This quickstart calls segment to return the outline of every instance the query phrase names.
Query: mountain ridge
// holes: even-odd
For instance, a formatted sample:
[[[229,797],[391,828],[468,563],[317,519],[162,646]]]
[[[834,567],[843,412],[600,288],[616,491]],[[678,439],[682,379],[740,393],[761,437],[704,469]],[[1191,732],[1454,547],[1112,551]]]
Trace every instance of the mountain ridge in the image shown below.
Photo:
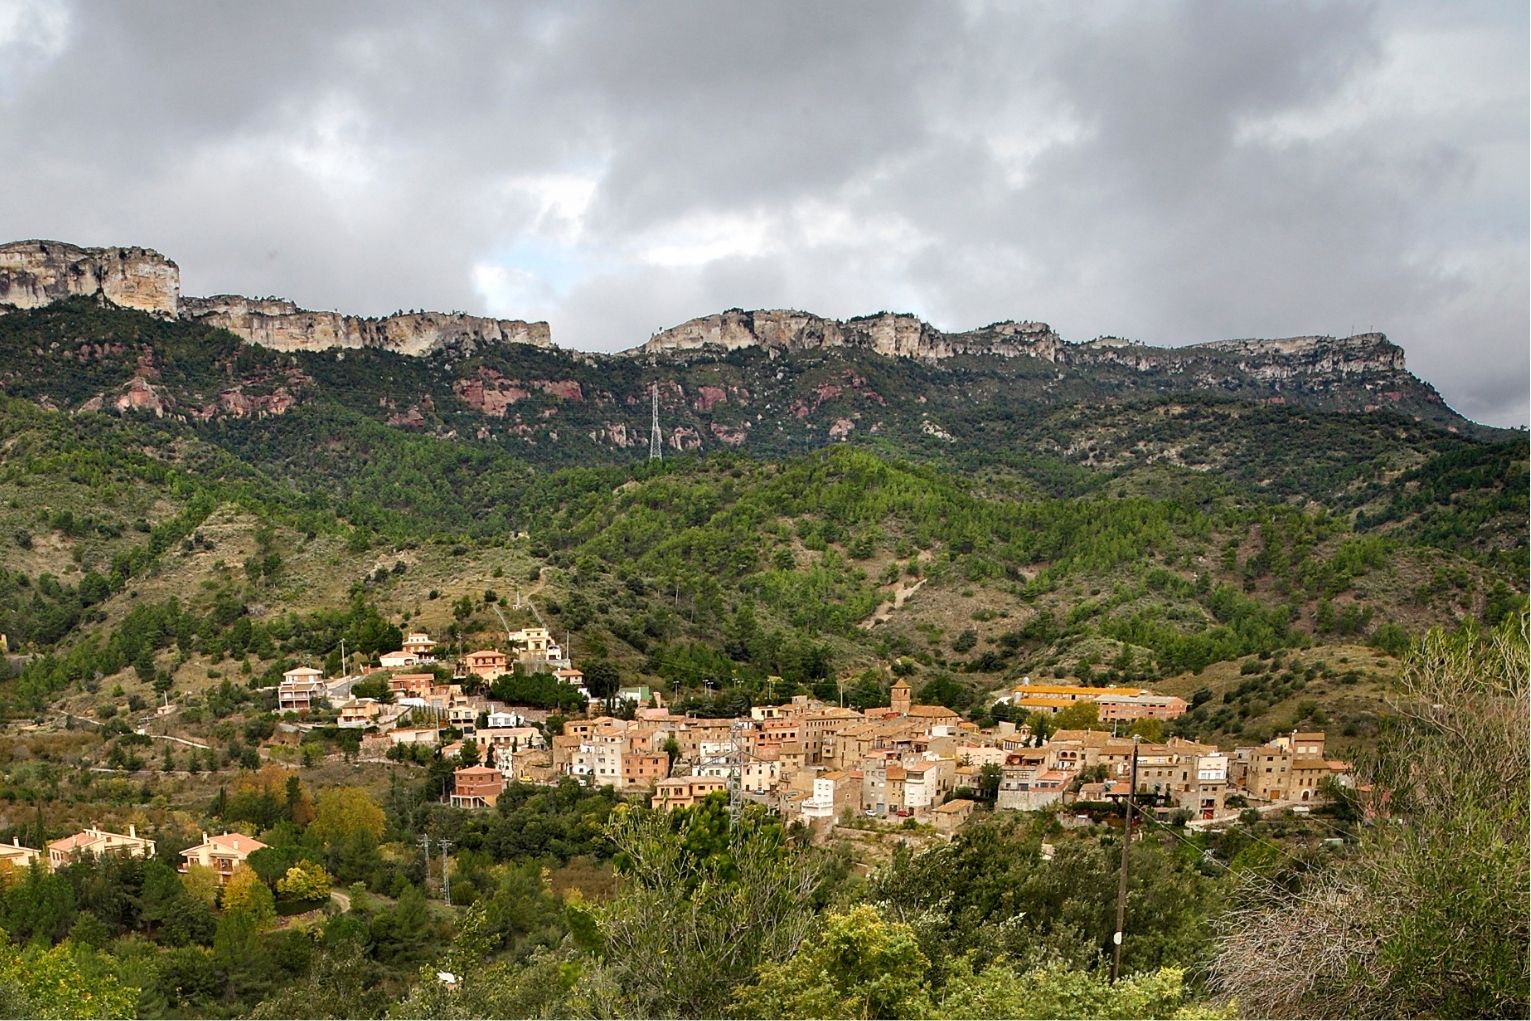
[[[596,368],[598,376],[629,376],[620,366],[670,367],[682,375],[705,363],[759,354],[773,361],[785,354],[807,369],[819,358],[872,356],[924,365],[938,372],[978,370],[997,381],[1012,380],[1015,398],[1047,402],[1058,389],[1046,380],[1074,377],[1104,400],[1134,393],[1218,393],[1241,399],[1364,413],[1389,410],[1460,431],[1484,431],[1448,407],[1435,388],[1406,369],[1404,350],[1379,332],[1341,338],[1315,335],[1270,339],[1231,339],[1165,348],[1112,337],[1070,343],[1043,322],[1004,320],[966,331],[945,332],[910,314],[883,312],[839,321],[799,310],[725,310],[664,329],[636,347],[609,354],[556,348],[549,324],[451,313],[407,312],[377,318],[310,310],[283,299],[226,295],[182,297],[177,264],[150,248],[85,248],[61,242],[32,240],[0,244],[0,311],[35,311],[66,299],[89,298],[170,320],[226,330],[248,344],[283,353],[377,350],[454,365],[479,359],[518,360],[517,350],[541,349],[570,367]],[[535,389],[576,400],[588,389],[556,377],[521,380],[496,363],[448,384],[455,396],[495,417]],[[803,407],[816,408],[844,387],[838,379],[784,404],[800,419]],[[119,409],[156,407],[145,380],[132,384],[118,402]],[[705,425],[723,445],[737,445],[741,421]],[[841,415],[825,425],[841,439],[857,419]],[[428,417],[417,410],[400,411],[396,424],[419,425]],[[637,445],[617,437],[633,430],[616,422],[613,444]],[[709,409],[716,400],[707,390],[694,396]],[[419,394],[427,406],[442,395]],[[851,376],[865,374],[849,364]]]

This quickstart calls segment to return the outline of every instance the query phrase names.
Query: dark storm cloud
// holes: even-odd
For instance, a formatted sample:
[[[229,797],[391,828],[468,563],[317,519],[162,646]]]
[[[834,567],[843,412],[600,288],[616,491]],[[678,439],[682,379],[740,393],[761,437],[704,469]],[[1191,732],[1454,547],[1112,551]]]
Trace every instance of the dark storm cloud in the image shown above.
[[[54,4],[0,0],[0,235],[156,246],[180,262],[187,292],[281,293],[308,305],[382,314],[401,307],[455,308],[548,319],[563,346],[610,349],[638,344],[655,329],[727,306],[797,306],[840,317],[885,308],[915,311],[950,329],[1006,318],[1043,318],[1075,340],[1109,332],[1169,345],[1225,337],[1383,329],[1407,349],[1410,365],[1470,417],[1505,425],[1527,421],[1527,11],[1513,5],[1223,4],[634,4],[441,7],[415,4]]]

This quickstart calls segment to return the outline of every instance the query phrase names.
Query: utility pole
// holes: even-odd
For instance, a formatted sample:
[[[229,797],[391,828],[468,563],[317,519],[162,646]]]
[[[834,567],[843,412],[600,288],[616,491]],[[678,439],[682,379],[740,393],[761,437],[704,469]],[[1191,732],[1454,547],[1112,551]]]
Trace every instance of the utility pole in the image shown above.
[[[741,768],[742,752],[739,741],[742,723],[736,721],[730,727],[729,785],[730,803],[730,819],[737,819],[742,802],[742,772]]]
[[[442,876],[444,899],[447,905],[451,905],[449,866],[448,853],[453,842],[445,838],[441,838],[438,842],[442,855]]]
[[[427,894],[429,890],[430,845],[431,842],[428,834],[421,834],[418,841],[423,850],[424,856],[424,881]]]
[[[1116,927],[1113,938],[1113,956],[1110,981],[1115,984],[1119,977],[1125,925],[1126,901],[1128,886],[1128,868],[1132,821],[1137,777],[1139,735],[1134,735],[1130,776],[1123,837],[1117,905]]]

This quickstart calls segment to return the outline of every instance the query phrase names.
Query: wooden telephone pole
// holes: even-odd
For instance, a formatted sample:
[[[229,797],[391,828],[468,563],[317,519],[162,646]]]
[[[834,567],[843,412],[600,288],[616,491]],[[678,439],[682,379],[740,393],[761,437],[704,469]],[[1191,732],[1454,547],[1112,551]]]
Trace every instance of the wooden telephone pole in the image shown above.
[[[1137,781],[1138,747],[1139,736],[1134,735],[1132,757],[1123,836],[1117,904],[1116,926],[1113,938],[1113,956],[1110,980],[1114,984],[1119,978],[1125,926],[1126,902],[1128,886],[1128,869],[1134,804]]]

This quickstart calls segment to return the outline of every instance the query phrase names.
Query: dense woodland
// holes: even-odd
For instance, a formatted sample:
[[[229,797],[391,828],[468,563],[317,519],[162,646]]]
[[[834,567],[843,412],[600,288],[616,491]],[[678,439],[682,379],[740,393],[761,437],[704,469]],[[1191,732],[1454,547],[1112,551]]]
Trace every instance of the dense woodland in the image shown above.
[[[1450,430],[1385,413],[1353,414],[1158,387],[1123,401],[1081,381],[1072,400],[1007,400],[994,369],[855,362],[852,368],[894,408],[925,392],[951,439],[931,438],[912,418],[832,444],[793,425],[776,440],[647,462],[594,445],[531,444],[451,404],[453,366],[368,353],[279,357],[202,328],[71,302],[44,312],[0,317],[7,390],[0,402],[0,712],[0,837],[35,847],[84,825],[131,820],[159,841],[157,858],[7,875],[0,885],[0,1009],[14,1016],[691,1016],[790,1017],[1525,1014],[1525,803],[1480,795],[1525,786],[1523,734],[1498,723],[1524,718],[1528,459],[1525,435]],[[1396,796],[1397,828],[1371,826],[1352,796],[1308,817],[1254,815],[1219,833],[1149,822],[1135,846],[1122,984],[1105,983],[1122,820],[1106,805],[1076,830],[1047,815],[984,813],[949,845],[917,827],[868,835],[890,851],[873,862],[718,802],[665,818],[598,788],[513,786],[491,812],[467,813],[438,803],[455,761],[430,753],[357,763],[357,733],[323,725],[287,741],[272,691],[283,670],[306,663],[334,673],[398,647],[404,629],[423,626],[458,653],[533,621],[524,594],[572,647],[593,684],[649,684],[681,712],[727,717],[801,693],[856,707],[884,704],[893,678],[987,726],[1008,712],[991,697],[1023,678],[1146,684],[1185,695],[1192,711],[1158,733],[1243,745],[1312,726]],[[1360,905],[1346,959],[1299,989],[1263,969],[1248,934],[1275,931],[1299,957],[1338,904]],[[220,894],[205,876],[175,874],[179,851],[226,827],[260,837],[250,874]],[[654,366],[572,367],[563,354],[526,350],[506,370],[577,376],[588,394],[642,388]],[[247,395],[285,386],[303,398],[283,415],[201,419],[190,412],[237,378]],[[483,693],[550,713],[548,734],[581,708],[548,676],[514,673]],[[171,411],[162,417],[87,405],[116,392],[147,350]],[[745,357],[685,367],[696,378],[756,387],[762,368]],[[388,425],[391,394],[436,393],[427,428]],[[1453,733],[1506,776],[1458,786]],[[848,367],[811,359],[770,368],[807,392]],[[535,396],[571,437],[610,413]],[[1463,840],[1485,848],[1439,883],[1439,856]],[[448,876],[419,839],[452,841]],[[169,725],[144,725],[159,704],[175,706]]]

